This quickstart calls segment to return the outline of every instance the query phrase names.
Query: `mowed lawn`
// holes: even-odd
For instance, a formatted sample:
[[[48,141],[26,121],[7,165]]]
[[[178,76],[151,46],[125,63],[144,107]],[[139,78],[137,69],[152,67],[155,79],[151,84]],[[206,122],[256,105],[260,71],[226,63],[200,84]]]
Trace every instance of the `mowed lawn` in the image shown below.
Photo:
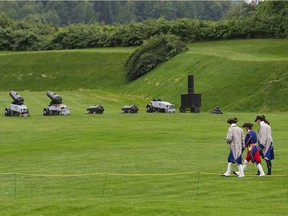
[[[239,178],[233,175],[228,178],[219,176],[226,170],[229,149],[224,140],[228,128],[227,119],[236,116],[239,120],[239,126],[248,121],[253,122],[257,113],[225,113],[221,115],[213,115],[208,112],[167,114],[163,113],[145,113],[145,102],[107,92],[87,91],[60,92],[64,102],[71,110],[71,116],[42,116],[42,109],[48,105],[49,99],[44,92],[24,92],[31,111],[31,116],[27,118],[0,116],[1,136],[0,167],[0,215],[244,215],[286,215],[288,210],[287,144],[287,113],[264,113],[272,126],[276,157],[273,163],[273,175],[262,177],[255,176],[256,169],[251,163],[246,172],[246,178]],[[93,97],[106,108],[104,113],[99,115],[89,115],[84,113]],[[134,101],[141,110],[136,114],[121,114],[121,107]],[[1,99],[1,107],[4,113],[4,101]],[[263,163],[264,171],[268,170]],[[1,91],[1,98],[5,96]],[[255,125],[256,132],[259,127]]]

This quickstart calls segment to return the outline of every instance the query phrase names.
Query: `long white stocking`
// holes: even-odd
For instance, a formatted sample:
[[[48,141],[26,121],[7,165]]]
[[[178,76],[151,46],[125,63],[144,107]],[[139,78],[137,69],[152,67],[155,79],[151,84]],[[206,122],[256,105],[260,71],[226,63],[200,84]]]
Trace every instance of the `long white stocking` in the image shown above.
[[[245,159],[243,163],[243,174],[246,169],[248,165],[248,161]]]
[[[244,177],[243,167],[241,163],[240,165],[236,166],[238,167],[239,173],[238,177]]]
[[[259,162],[257,165],[258,171],[259,169],[260,176],[264,176],[265,174],[263,170],[262,166]]]
[[[224,175],[230,175],[232,168],[232,164],[233,163],[229,162],[228,161],[227,170]]]

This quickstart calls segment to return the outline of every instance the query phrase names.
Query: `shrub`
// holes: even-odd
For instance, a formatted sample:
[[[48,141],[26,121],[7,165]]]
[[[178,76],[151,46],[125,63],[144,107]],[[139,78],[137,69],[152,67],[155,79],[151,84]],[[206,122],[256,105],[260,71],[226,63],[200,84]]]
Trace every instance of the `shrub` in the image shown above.
[[[158,35],[152,37],[148,40],[143,43],[140,47],[131,54],[125,64],[126,72],[126,77],[128,81],[134,80],[140,77],[153,69],[161,63],[166,61],[181,52],[187,50],[186,45],[180,41],[180,38],[174,35],[169,34],[165,35],[164,34]]]

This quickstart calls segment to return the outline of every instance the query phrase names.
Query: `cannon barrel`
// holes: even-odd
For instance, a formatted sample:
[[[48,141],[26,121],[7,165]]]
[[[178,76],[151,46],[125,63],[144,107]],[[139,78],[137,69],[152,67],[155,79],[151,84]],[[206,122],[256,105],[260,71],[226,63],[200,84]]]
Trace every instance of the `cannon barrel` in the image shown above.
[[[24,101],[24,98],[22,97],[16,92],[12,90],[11,91],[10,89],[9,94],[13,100],[13,102],[11,103],[18,105],[23,105]]]
[[[56,104],[61,104],[62,102],[62,97],[59,95],[58,95],[51,91],[48,91],[47,94],[48,97],[52,100],[51,103]]]

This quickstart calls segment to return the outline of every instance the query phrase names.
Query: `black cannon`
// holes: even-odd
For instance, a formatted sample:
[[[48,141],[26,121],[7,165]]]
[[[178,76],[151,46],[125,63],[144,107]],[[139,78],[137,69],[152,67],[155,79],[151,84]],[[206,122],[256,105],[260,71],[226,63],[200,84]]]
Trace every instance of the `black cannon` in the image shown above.
[[[216,107],[209,113],[214,114],[223,114],[223,113],[219,107]]]
[[[104,111],[104,107],[101,105],[93,105],[95,106],[91,106],[87,108],[87,113],[90,114],[96,113],[97,114],[102,114]]]
[[[11,91],[10,89],[9,94],[13,100],[12,104],[19,105],[23,105],[24,103],[24,98],[22,97],[16,92],[12,90]]]
[[[16,92],[10,89],[9,94],[13,100],[9,107],[5,108],[5,116],[22,116],[26,117],[30,116],[29,111],[29,110],[25,104],[24,106],[24,98],[22,97]]]
[[[123,106],[121,110],[122,110],[123,113],[137,113],[139,109],[138,108],[136,105],[129,105],[127,106]]]
[[[43,109],[43,114],[44,116],[55,115],[69,115],[70,113],[70,109],[66,105],[62,103],[62,97],[59,95],[58,95],[51,91],[49,91],[48,90],[47,95],[51,100],[51,101],[48,107]]]
[[[61,104],[62,102],[62,97],[59,95],[58,95],[51,91],[49,91],[48,90],[47,95],[51,100],[50,104]]]

